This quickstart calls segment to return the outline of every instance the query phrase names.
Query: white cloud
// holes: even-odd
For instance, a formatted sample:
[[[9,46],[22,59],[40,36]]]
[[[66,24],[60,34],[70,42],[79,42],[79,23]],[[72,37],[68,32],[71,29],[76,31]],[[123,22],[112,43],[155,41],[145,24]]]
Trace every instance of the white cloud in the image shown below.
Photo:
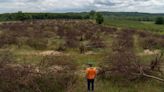
[[[71,12],[76,11],[74,12],[80,11],[78,12],[85,11],[95,10],[100,11],[130,11],[137,12],[135,11],[142,12],[163,12],[164,14],[164,0],[0,0],[0,13],[9,12],[15,12],[19,11],[30,12]]]

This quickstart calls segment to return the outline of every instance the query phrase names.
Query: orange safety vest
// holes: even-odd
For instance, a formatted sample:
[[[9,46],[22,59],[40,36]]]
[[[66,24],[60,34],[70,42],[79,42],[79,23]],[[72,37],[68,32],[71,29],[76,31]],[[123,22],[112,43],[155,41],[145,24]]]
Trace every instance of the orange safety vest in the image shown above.
[[[96,68],[87,68],[86,71],[86,75],[87,79],[94,79],[96,76]]]

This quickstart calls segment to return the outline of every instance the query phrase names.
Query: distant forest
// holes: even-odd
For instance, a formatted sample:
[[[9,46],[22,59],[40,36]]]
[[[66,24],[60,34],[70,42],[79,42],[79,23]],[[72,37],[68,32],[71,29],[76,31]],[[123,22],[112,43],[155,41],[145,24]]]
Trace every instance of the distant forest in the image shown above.
[[[21,20],[21,21],[25,20],[40,19],[89,19],[89,17],[88,13],[24,13],[20,11],[16,13],[10,13],[0,14],[0,21],[12,21]]]
[[[154,21],[159,17],[163,17],[164,19],[164,13],[146,13],[132,12],[101,12],[101,14],[109,18],[118,19],[132,20],[137,21]]]
[[[21,21],[25,20],[42,19],[89,19],[90,17],[90,12],[73,13],[24,13],[20,11],[16,13],[8,13],[0,14],[0,21],[12,21],[21,20]],[[146,13],[130,12],[98,12],[101,14],[105,17],[107,17],[115,19],[115,18],[118,19],[134,20],[137,21],[153,21],[158,17],[164,17],[164,14],[160,13],[156,14],[158,13]]]

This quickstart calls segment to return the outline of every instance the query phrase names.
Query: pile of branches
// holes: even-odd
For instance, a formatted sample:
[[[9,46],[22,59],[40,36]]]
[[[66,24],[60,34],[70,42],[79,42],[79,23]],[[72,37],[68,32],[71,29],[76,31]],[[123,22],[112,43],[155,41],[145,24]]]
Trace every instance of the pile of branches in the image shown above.
[[[49,49],[49,45],[50,47],[51,45],[52,49],[55,49],[63,51],[67,49],[68,48],[80,48],[80,45],[82,41],[87,42],[86,48],[86,50],[89,45],[91,49],[92,48],[104,48],[105,46],[104,39],[102,39],[103,36],[109,34],[113,34],[113,33],[118,30],[116,28],[106,27],[102,25],[98,25],[92,22],[93,21],[83,20],[35,20],[31,21],[16,22],[8,23],[4,23],[0,25],[0,30],[3,30],[0,35],[0,48],[5,48],[11,45],[14,45],[20,48],[25,45],[37,50],[42,50]],[[55,44],[55,41],[53,40],[48,40],[51,39],[62,40],[63,42],[63,44]],[[101,32],[102,37],[98,37],[97,34],[100,35]]]
[[[0,59],[1,61],[3,58],[3,62],[0,61],[0,92],[60,92],[67,91],[68,89],[70,90],[72,86],[76,81],[76,77],[75,73],[76,67],[77,66],[72,63],[69,63],[69,60],[72,60],[67,57],[62,58],[60,57],[45,56],[41,61],[42,62],[38,65],[37,65],[25,64],[27,65],[21,64],[17,64],[13,62],[9,62],[9,59],[4,59],[4,55],[3,57],[0,53]],[[6,57],[6,58],[12,57],[11,54],[5,53]],[[62,59],[66,59],[64,63],[62,60]],[[54,63],[53,61],[54,59]]]
[[[120,79],[127,80],[133,80],[145,78],[152,78],[157,80],[164,81],[160,75],[162,75],[161,66],[161,64],[163,60],[163,58],[162,58],[164,54],[162,52],[157,55],[154,60],[151,61],[151,64],[144,64],[140,61],[139,57],[135,55],[133,48],[134,48],[133,44],[134,44],[133,38],[133,34],[135,34],[130,30],[123,30],[125,31],[120,31],[117,35],[114,42],[113,41],[112,51],[106,60],[106,61],[101,64],[101,69],[99,74],[104,78],[112,78],[110,77],[117,78],[118,80],[118,76]],[[156,75],[158,74],[159,76]]]

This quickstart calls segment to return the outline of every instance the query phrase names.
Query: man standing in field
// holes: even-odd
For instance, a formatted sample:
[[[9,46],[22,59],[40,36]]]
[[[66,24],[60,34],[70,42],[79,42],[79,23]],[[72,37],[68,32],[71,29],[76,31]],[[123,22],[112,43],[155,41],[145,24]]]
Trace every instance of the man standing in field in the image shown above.
[[[90,91],[94,92],[94,80],[96,76],[96,68],[92,67],[94,65],[90,64],[89,63],[89,68],[86,69],[86,75],[88,88],[88,92],[92,92]],[[92,88],[92,89],[91,90],[91,88]]]

